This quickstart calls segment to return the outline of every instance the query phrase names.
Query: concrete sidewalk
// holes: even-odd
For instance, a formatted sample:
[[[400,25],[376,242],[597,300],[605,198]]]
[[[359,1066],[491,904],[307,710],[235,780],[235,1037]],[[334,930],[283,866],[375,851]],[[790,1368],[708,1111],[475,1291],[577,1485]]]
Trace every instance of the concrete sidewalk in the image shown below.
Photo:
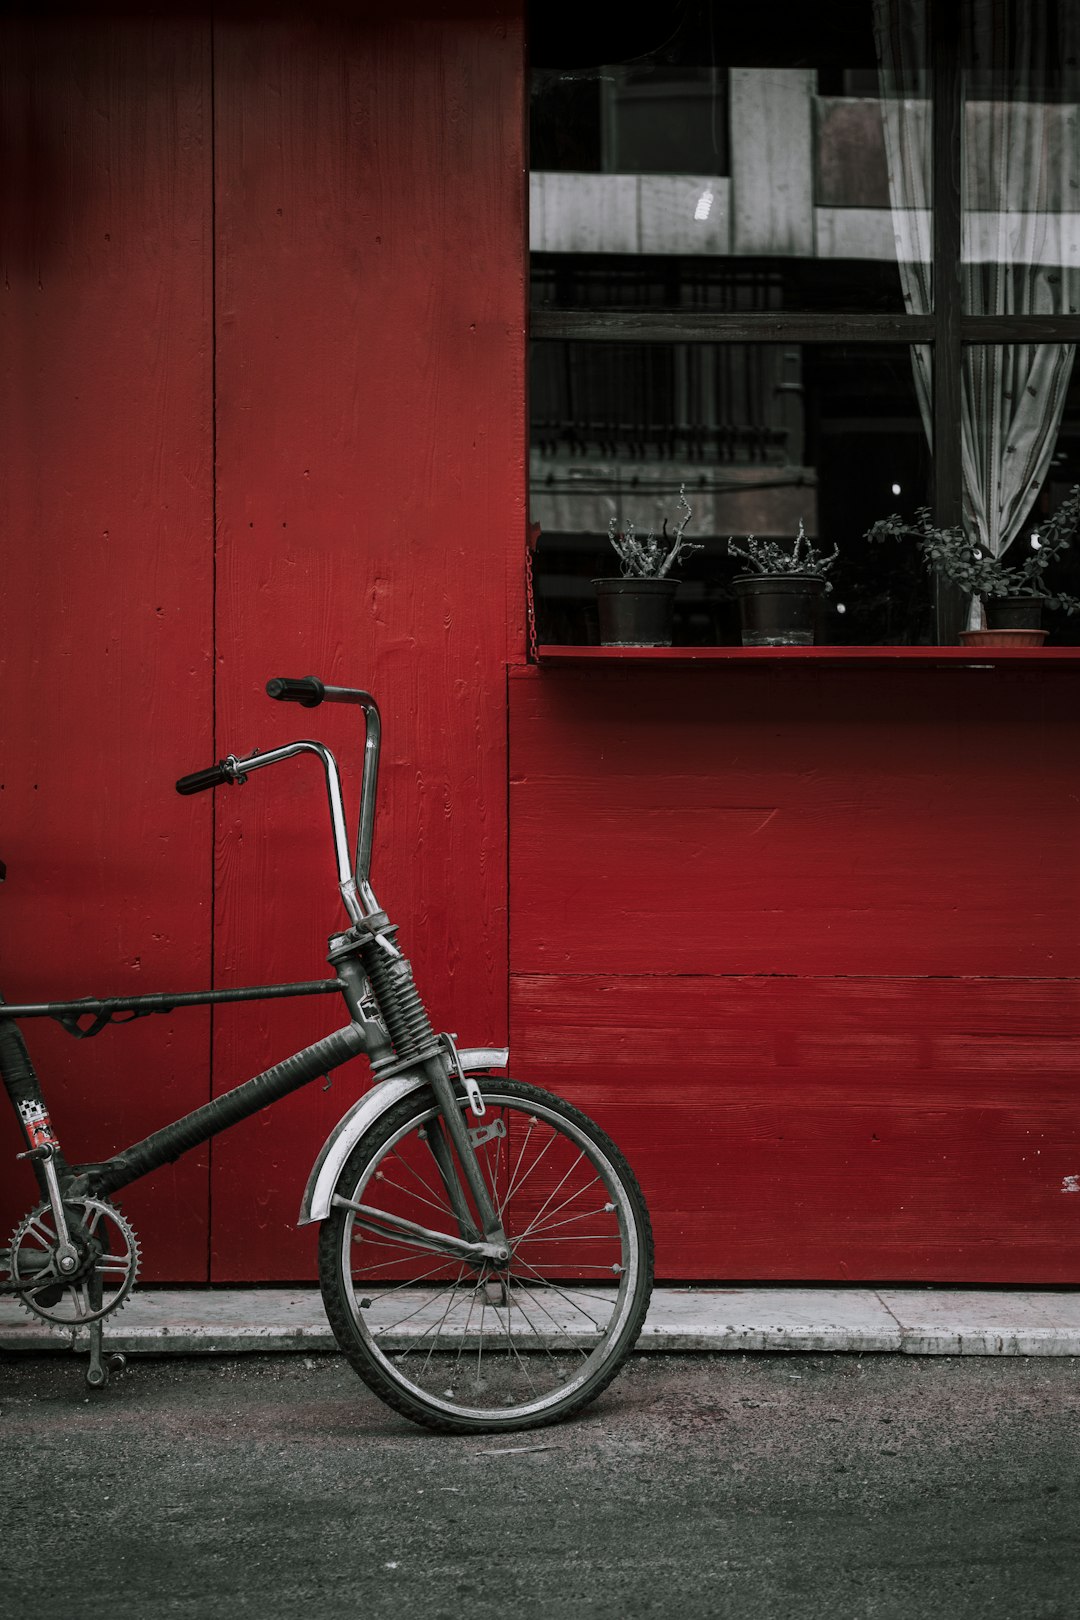
[[[638,1349],[656,1352],[738,1352],[786,1350],[804,1352],[899,1353],[915,1355],[1080,1356],[1080,1290],[975,1291],[942,1289],[794,1288],[772,1287],[720,1288],[656,1289]],[[240,1289],[138,1289],[126,1306],[105,1324],[110,1349],[159,1355],[220,1354],[331,1350],[333,1341],[316,1288],[264,1288]],[[66,1349],[69,1338],[27,1315],[13,1300],[0,1300],[0,1352]]]

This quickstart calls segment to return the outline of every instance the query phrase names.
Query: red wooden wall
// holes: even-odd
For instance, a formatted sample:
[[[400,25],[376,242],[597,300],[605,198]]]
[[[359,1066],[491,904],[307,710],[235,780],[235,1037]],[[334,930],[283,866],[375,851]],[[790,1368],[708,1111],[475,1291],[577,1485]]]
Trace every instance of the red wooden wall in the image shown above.
[[[640,1169],[656,1218],[661,1273],[677,1277],[1076,1281],[1080,1162],[1075,1053],[1078,1022],[1077,688],[1067,671],[927,669],[522,669],[520,616],[525,434],[522,30],[518,4],[402,2],[396,7],[226,9],[151,19],[83,8],[0,26],[4,163],[0,172],[0,519],[5,548],[0,647],[4,684],[0,853],[8,862],[0,983],[9,997],[224,985],[321,973],[325,935],[337,922],[321,783],[308,760],[195,801],[171,792],[178,772],[315,728],[354,770],[356,725],[349,713],[279,709],[261,695],[268,674],[313,672],[376,690],[388,724],[374,886],[401,925],[437,1021],[470,1042],[505,1038],[508,984],[517,1070],[579,1099],[608,1123]],[[313,1238],[291,1228],[310,1158],[365,1076],[341,1074],[330,1093],[303,1092],[127,1195],[154,1278],[270,1281],[309,1275]],[[157,1018],[83,1044],[34,1025],[62,1139],[77,1157],[101,1155],[332,1027],[334,1011],[323,1002]],[[24,1166],[4,1171],[0,1231],[34,1192]],[[3,1164],[20,1144],[4,1120]]]
[[[786,668],[636,669],[620,666],[515,671],[511,684],[511,1038],[520,1072],[574,1098],[608,1125],[638,1169],[655,1216],[659,1273],[680,1278],[1077,1282],[1080,1253],[1080,994],[1080,845],[1077,838],[1080,726],[1074,670]]]
[[[503,1041],[506,1032],[505,683],[508,625],[517,624],[524,511],[522,28],[515,5],[401,3],[392,8],[282,6],[153,20],[102,11],[3,26],[2,343],[4,787],[0,800],[0,853],[8,862],[0,982],[8,999],[323,976],[326,933],[339,925],[322,780],[306,760],[211,798],[177,799],[173,779],[228,752],[316,732],[352,765],[359,732],[351,713],[275,707],[261,693],[269,674],[310,672],[373,689],[387,727],[374,886],[396,918],[437,1021],[470,1041]],[[310,1272],[312,1234],[291,1231],[307,1170],[322,1138],[365,1080],[358,1064],[327,1094],[307,1090],[124,1197],[147,1245],[147,1275],[180,1280],[290,1278]],[[323,1002],[157,1018],[77,1046],[51,1027],[30,1026],[62,1138],[72,1157],[99,1156],[335,1026],[338,1010]],[[21,1166],[4,1189],[2,1223],[15,1220],[34,1191]],[[4,1163],[18,1144],[5,1120]]]
[[[0,894],[1,984],[7,999],[138,991],[205,984],[211,969],[209,805],[171,792],[178,767],[213,757],[213,462],[210,37],[206,26],[169,18],[134,26],[69,16],[59,21],[0,23],[0,104],[3,120],[0,184],[0,528],[4,554],[0,609],[3,747],[0,843],[9,878]],[[50,1025],[32,1029],[58,1127],[77,1158],[95,1158],[207,1099],[210,1021],[197,1011],[77,1044]],[[208,1157],[201,1153],[155,1179],[152,1220],[143,1188],[126,1203],[151,1240],[150,1265],[182,1279],[206,1276]],[[11,1161],[21,1142],[5,1108],[0,1134],[1,1241],[36,1195],[28,1169]]]

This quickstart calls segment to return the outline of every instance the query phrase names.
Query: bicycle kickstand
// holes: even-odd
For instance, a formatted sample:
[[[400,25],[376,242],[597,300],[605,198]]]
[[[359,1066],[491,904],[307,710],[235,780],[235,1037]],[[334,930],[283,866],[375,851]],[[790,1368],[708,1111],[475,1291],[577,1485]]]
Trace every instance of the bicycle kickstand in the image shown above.
[[[107,1385],[111,1371],[122,1371],[126,1364],[126,1357],[121,1353],[114,1351],[105,1356],[103,1342],[103,1318],[98,1317],[89,1324],[89,1363],[85,1376],[87,1385],[93,1389],[102,1389]],[[94,1309],[100,1308],[102,1289],[101,1278],[93,1278],[90,1287],[90,1299]]]

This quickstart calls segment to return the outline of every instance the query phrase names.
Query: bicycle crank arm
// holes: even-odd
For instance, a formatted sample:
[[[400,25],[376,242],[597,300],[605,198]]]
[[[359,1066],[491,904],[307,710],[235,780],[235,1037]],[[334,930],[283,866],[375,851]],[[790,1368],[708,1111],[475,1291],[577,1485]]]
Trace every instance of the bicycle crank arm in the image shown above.
[[[379,1236],[390,1231],[405,1243],[430,1251],[469,1261],[486,1260],[502,1263],[509,1259],[509,1248],[505,1241],[469,1241],[447,1233],[437,1232],[389,1213],[335,1195],[332,1200],[332,1206],[353,1211],[359,1218],[357,1224]]]

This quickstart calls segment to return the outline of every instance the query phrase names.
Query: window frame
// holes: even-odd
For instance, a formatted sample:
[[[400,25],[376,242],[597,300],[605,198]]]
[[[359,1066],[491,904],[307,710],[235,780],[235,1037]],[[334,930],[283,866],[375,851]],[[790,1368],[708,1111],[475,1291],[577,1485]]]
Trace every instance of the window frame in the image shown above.
[[[936,523],[943,527],[961,524],[963,516],[961,373],[963,346],[1020,343],[1080,344],[1080,315],[974,315],[964,311],[961,273],[962,194],[961,190],[964,96],[959,47],[960,23],[958,0],[931,0],[932,231],[934,306],[929,315],[785,312],[744,314],[674,311],[541,309],[529,311],[528,341],[679,343],[925,344],[932,353],[931,503]],[[935,578],[934,623],[938,646],[956,642],[967,604],[959,589]]]

